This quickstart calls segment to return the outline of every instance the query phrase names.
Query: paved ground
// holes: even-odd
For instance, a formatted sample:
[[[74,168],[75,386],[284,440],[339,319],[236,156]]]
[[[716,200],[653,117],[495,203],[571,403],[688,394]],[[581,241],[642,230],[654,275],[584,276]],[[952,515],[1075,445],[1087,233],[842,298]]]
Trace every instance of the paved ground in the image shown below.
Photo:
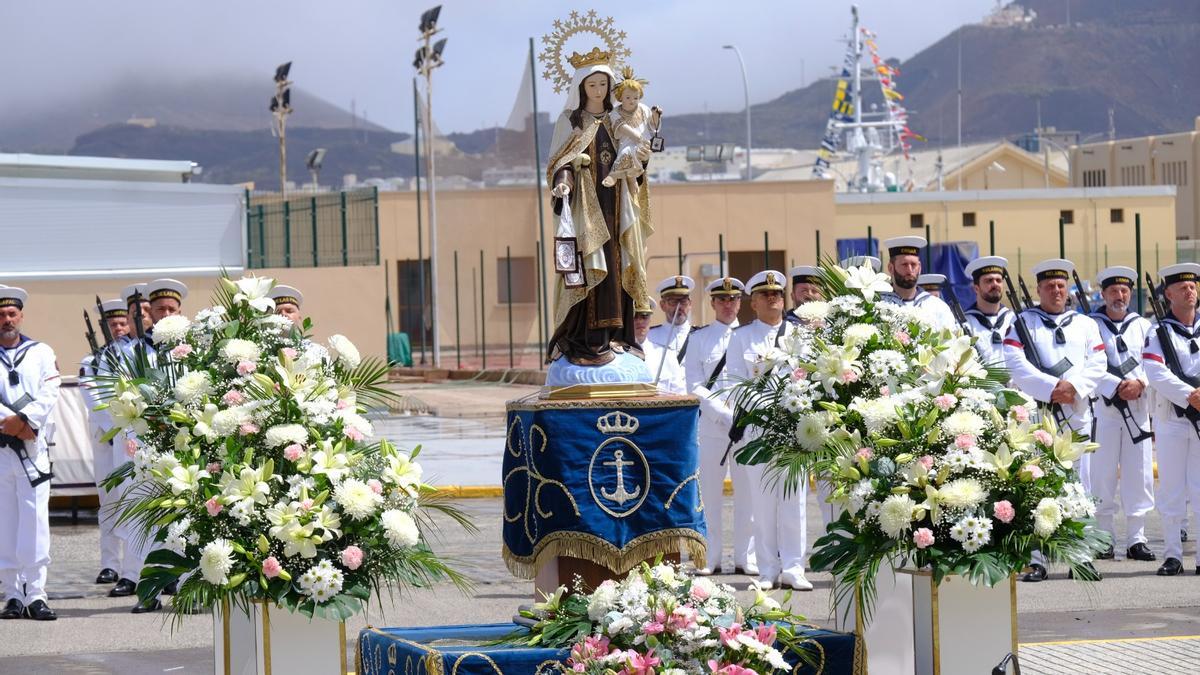
[[[1023,673],[1200,672],[1200,577],[1189,574],[1169,579],[1153,576],[1158,563],[1117,560],[1097,564],[1106,580],[1090,585],[1067,581],[1060,569],[1052,571],[1052,580],[1039,584],[1018,584],[1019,630]],[[51,604],[61,615],[58,622],[7,621],[0,624],[0,673],[212,673],[211,615],[191,616],[173,628],[165,614],[131,615],[131,600],[105,598],[108,588],[92,584],[98,566],[97,531],[94,522],[72,525],[63,520],[52,526]],[[532,584],[510,576],[500,558],[500,499],[473,499],[460,502],[481,530],[474,538],[447,527],[436,549],[452,558],[477,584],[468,596],[444,587],[404,594],[375,607],[348,626],[353,632],[365,625],[401,626],[508,620],[519,604],[531,600]],[[463,476],[478,476],[479,485],[495,484],[503,435],[492,430],[504,399],[529,393],[535,388],[453,385],[449,387],[410,387],[446,415],[452,410],[473,414],[474,419],[440,420],[419,417],[395,418],[381,426],[397,441],[425,445],[427,473],[453,477],[464,484]],[[810,574],[817,590],[793,596],[793,607],[817,623],[830,624],[828,574]],[[1161,551],[1159,520],[1150,517],[1151,547]],[[719,576],[717,580],[746,586],[743,577]],[[1184,545],[1190,572],[1195,542]],[[810,543],[817,535],[817,518],[809,519]]]

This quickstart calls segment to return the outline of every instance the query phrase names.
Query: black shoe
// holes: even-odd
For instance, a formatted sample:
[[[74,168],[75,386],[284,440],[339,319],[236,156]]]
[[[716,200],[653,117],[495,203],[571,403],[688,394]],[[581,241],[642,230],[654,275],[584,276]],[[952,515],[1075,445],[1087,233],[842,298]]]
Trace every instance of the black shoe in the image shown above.
[[[1186,529],[1181,529],[1180,533],[1182,542],[1187,542],[1189,538],[1188,533]]]
[[[164,595],[169,596],[174,596],[178,591],[178,581],[173,581],[166,585],[161,592],[163,596]]]
[[[132,608],[131,613],[138,614],[159,611],[162,607],[162,602],[157,597],[147,602],[140,602]]]
[[[1182,571],[1183,567],[1180,560],[1169,556],[1155,573],[1159,576],[1174,576],[1179,575]]]
[[[104,568],[98,575],[95,582],[97,584],[113,584],[117,582],[119,578],[119,576],[116,571],[110,568]]]
[[[1081,565],[1084,571],[1080,574],[1079,579],[1085,581],[1097,581],[1102,580],[1103,577],[1090,561]],[[1067,579],[1074,579],[1076,578],[1073,570],[1068,570]]]
[[[21,601],[15,598],[11,598],[6,603],[2,612],[0,612],[0,619],[15,619],[20,618],[24,615],[25,607]]]
[[[123,578],[118,581],[113,589],[108,593],[108,597],[127,597],[135,594],[136,590],[136,583],[133,581],[126,578]]]
[[[1114,559],[1115,555],[1114,547],[1111,544],[1107,549],[1107,550],[1097,556],[1097,559],[1102,560],[1110,560]]]
[[[47,603],[43,600],[39,599],[28,605],[25,611],[27,618],[38,621],[53,621],[57,619],[56,613],[48,607]]]
[[[1032,563],[1030,566],[1030,571],[1023,575],[1020,579],[1024,582],[1040,582],[1045,580],[1049,577],[1046,569],[1043,565],[1036,563]]]
[[[1157,559],[1155,554],[1151,551],[1145,543],[1139,542],[1128,548],[1127,553],[1127,559],[1143,561],[1154,561]]]

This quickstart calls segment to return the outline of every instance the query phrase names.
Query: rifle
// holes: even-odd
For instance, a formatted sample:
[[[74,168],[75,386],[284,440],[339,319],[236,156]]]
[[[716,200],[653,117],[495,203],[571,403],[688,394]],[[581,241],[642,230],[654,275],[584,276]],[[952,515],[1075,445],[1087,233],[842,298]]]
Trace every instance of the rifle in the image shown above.
[[[1018,278],[1020,287],[1024,300],[1025,308],[1033,308],[1034,306],[1032,299],[1023,277]]]
[[[15,452],[30,483],[31,487],[35,487],[53,478],[53,466],[49,472],[43,472],[29,456],[25,441],[17,437],[0,433],[0,448],[7,447]],[[16,413],[22,409],[34,399],[26,392],[17,400],[11,404],[0,395],[0,405]]]
[[[137,339],[134,345],[134,355],[136,363],[139,369],[143,369],[149,366],[149,362],[146,353],[146,332],[143,323],[143,315],[141,307],[142,295],[136,289],[130,300],[133,305],[133,321]]]
[[[86,308],[83,312],[86,328],[85,337],[89,345],[90,351],[94,357],[98,355],[100,348],[97,342],[94,327]]]
[[[1166,315],[1164,308],[1155,294],[1151,292],[1150,297],[1151,306],[1157,320],[1156,333],[1159,339],[1165,364],[1172,374],[1187,384],[1193,387],[1200,387],[1200,378],[1187,376],[1183,371],[1176,351],[1170,337],[1170,329],[1164,322]],[[1181,407],[1171,403],[1177,416],[1186,418],[1192,425],[1200,438],[1200,412],[1190,405]],[[1155,288],[1150,273],[1146,271],[1146,279],[1151,289]]]
[[[1089,314],[1092,312],[1090,304],[1084,291],[1083,284],[1077,272],[1078,271],[1072,270],[1072,275],[1076,286],[1075,297],[1082,313]]]
[[[102,303],[98,295],[95,298],[97,311],[102,333],[105,339],[105,348],[109,347],[113,341],[113,336],[105,318],[102,306]]]
[[[1007,286],[1007,295],[1010,305],[1014,308],[1015,314],[1013,322],[1013,326],[1021,340],[1026,358],[1036,369],[1045,373],[1049,373],[1048,369],[1043,366],[1042,361],[1026,325],[1022,313],[1027,307],[1022,305],[1009,275],[1006,270],[1003,275]],[[1049,402],[1048,406],[1056,422],[1060,427],[1067,426],[1067,418],[1060,403]],[[1028,298],[1028,292],[1023,279],[1019,279],[1020,285]]]
[[[957,297],[948,282],[943,282],[941,286],[942,290],[942,296],[948,299],[947,303],[949,306],[955,319],[967,334],[971,333],[970,327],[965,314]]]

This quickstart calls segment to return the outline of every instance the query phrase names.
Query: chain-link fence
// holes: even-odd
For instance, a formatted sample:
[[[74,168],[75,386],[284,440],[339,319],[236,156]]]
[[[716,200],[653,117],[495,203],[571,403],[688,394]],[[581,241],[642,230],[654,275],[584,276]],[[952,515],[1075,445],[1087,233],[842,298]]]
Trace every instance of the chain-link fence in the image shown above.
[[[308,267],[374,265],[379,263],[378,188],[368,188],[352,191],[294,194],[284,197],[276,193],[247,195],[247,260],[249,268]]]

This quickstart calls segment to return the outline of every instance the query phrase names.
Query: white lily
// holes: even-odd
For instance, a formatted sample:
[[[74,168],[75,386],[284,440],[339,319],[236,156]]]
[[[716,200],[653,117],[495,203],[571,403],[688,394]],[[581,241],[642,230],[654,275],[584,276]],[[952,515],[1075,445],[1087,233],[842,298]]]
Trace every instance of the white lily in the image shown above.
[[[187,467],[179,466],[173,468],[170,472],[167,482],[171,489],[173,495],[177,496],[184,492],[195,492],[199,488],[200,480],[211,477],[209,472],[196,465],[192,465]]]
[[[274,310],[275,306],[274,300],[266,296],[275,284],[273,279],[265,277],[249,276],[236,281],[235,285],[238,291],[233,298],[235,302],[246,302],[252,307],[262,312],[269,312]]]
[[[845,286],[849,289],[858,290],[864,300],[871,301],[877,293],[891,292],[893,288],[887,276],[876,272],[868,264],[860,267],[853,267],[846,270]]]

